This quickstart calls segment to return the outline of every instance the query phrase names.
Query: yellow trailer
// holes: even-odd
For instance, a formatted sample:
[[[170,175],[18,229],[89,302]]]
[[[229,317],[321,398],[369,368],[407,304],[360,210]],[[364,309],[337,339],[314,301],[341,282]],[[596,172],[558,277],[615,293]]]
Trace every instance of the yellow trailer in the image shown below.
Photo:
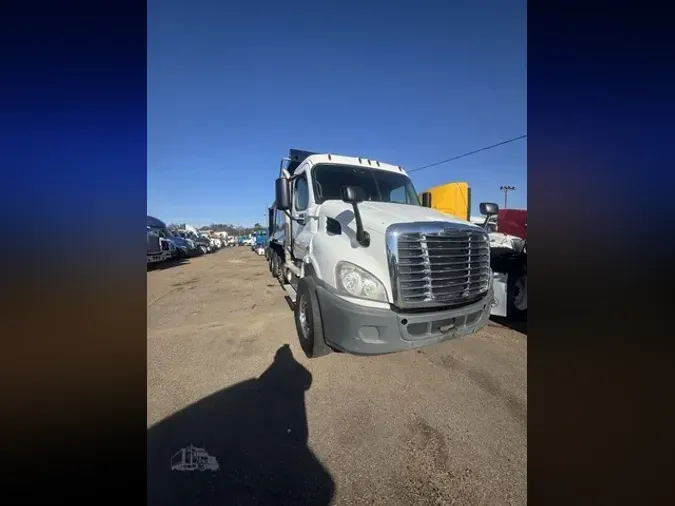
[[[470,221],[471,194],[471,190],[467,182],[450,182],[427,189],[419,196],[421,197],[425,194],[429,194],[430,200],[430,207],[440,212],[465,220]]]

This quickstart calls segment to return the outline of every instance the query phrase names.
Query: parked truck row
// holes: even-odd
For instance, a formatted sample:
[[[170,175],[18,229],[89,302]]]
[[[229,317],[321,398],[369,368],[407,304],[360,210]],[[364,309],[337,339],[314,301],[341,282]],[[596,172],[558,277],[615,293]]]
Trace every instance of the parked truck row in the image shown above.
[[[168,260],[186,258],[207,254],[224,247],[227,243],[222,237],[198,231],[195,227],[186,224],[184,229],[170,229],[163,221],[151,216],[147,216],[147,229],[146,233],[147,243],[147,265],[162,263]]]
[[[308,357],[318,357],[334,351],[365,355],[383,354],[424,346],[474,333],[487,324],[493,302],[493,279],[490,263],[490,238],[485,228],[430,208],[427,199],[420,199],[404,168],[367,158],[315,153],[292,149],[282,160],[275,186],[275,201],[269,208],[267,257],[270,269],[293,302],[296,327],[301,346]]]

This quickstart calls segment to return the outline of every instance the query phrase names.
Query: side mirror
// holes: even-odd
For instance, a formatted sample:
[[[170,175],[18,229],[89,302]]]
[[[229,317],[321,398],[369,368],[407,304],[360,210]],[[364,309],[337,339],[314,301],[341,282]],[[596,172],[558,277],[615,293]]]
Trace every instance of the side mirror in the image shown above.
[[[285,211],[291,209],[291,200],[290,183],[288,179],[284,178],[277,178],[275,184],[276,206],[278,210]]]
[[[345,203],[356,204],[363,202],[365,199],[365,193],[361,187],[353,186],[343,186],[341,189],[341,193],[342,199]]]
[[[422,206],[427,208],[431,208],[432,202],[431,194],[429,192],[425,192],[421,194],[421,202]]]
[[[498,214],[499,208],[498,204],[494,203],[488,203],[484,202],[479,204],[479,209],[481,214],[489,217]]]

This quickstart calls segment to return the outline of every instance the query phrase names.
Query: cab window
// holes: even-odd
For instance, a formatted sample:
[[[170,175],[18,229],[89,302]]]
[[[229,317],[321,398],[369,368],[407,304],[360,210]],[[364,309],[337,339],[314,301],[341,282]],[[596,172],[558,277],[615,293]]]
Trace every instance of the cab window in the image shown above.
[[[299,177],[295,180],[294,189],[294,203],[296,211],[302,211],[307,209],[309,201],[309,193],[307,181],[304,175]]]

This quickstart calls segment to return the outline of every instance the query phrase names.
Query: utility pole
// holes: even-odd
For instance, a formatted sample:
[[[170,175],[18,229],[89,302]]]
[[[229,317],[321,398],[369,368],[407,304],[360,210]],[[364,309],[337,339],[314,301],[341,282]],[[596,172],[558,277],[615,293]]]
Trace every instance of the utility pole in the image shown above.
[[[517,189],[516,188],[515,186],[506,185],[502,185],[501,187],[500,185],[500,190],[504,192],[504,209],[507,209],[507,195],[509,191],[513,191]]]

